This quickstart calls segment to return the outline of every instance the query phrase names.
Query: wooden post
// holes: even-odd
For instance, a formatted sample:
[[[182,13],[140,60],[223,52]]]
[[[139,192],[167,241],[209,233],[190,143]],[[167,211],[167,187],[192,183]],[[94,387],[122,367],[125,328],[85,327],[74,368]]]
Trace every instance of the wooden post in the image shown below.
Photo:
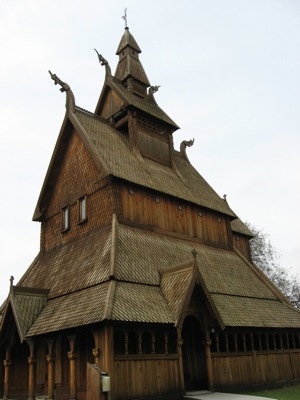
[[[77,396],[76,379],[76,363],[77,355],[74,350],[75,344],[75,339],[76,337],[77,336],[73,335],[68,337],[70,345],[70,350],[68,353],[69,362],[70,374],[70,400],[76,400]]]
[[[7,347],[6,350],[6,357],[4,361],[3,360],[4,368],[4,387],[3,400],[7,400],[9,397],[9,388],[10,384],[9,380],[10,374],[9,375],[10,369],[11,364],[12,366],[12,362],[10,359],[10,347]]]
[[[34,396],[35,380],[35,372],[36,358],[32,357],[28,357],[29,371],[29,383],[28,396],[28,400],[34,400]]]
[[[71,351],[69,352],[68,353],[68,357],[70,361],[70,400],[76,400],[77,391],[76,388],[76,364],[77,354],[74,353],[76,352]]]
[[[55,399],[54,398],[54,369],[55,357],[53,354],[53,347],[54,339],[49,339],[51,340],[47,340],[48,348],[48,354],[46,355],[46,359],[48,363],[48,396],[49,400]]]
[[[94,348],[93,350],[92,348],[94,359],[95,357],[95,364],[99,365],[100,367],[100,349],[98,348]]]
[[[36,365],[35,350],[35,342],[32,340],[28,340],[27,343],[29,347],[30,351],[30,355],[28,358],[29,370],[28,385],[29,383],[28,390],[28,400],[34,400],[35,379],[35,369]]]
[[[214,380],[212,366],[211,353],[210,349],[211,343],[211,339],[204,341],[205,354],[206,360],[207,373],[208,379],[208,390],[213,391],[214,391]]]
[[[177,344],[178,360],[178,364],[179,382],[179,387],[182,393],[185,391],[184,382],[183,362],[182,357],[182,349],[183,341],[181,335],[181,329],[177,328]]]
[[[93,355],[95,360],[95,364],[99,365],[100,366],[101,359],[100,358],[101,354],[100,353],[100,343],[99,330],[97,329],[93,330],[92,329],[92,333],[94,340],[95,346],[96,347],[92,349]]]
[[[48,364],[48,396],[49,400],[55,399],[54,398],[54,370],[55,356],[48,354],[46,357]]]

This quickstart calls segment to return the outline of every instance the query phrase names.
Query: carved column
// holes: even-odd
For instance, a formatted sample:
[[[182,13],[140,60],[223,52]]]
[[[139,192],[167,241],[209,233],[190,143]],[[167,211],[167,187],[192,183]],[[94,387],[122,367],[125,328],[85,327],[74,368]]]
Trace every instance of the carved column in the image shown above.
[[[182,349],[183,341],[181,335],[181,329],[179,328],[177,328],[177,343],[178,361],[179,378],[180,388],[180,389],[183,393],[185,389],[184,386],[184,377],[183,366],[182,353]]]
[[[93,355],[95,359],[95,364],[99,365],[100,367],[100,349],[98,348],[93,348],[92,351],[93,351]]]
[[[70,361],[70,400],[76,400],[77,391],[76,388],[76,363],[77,355],[74,351],[70,351],[69,353],[68,351],[68,357]]]
[[[7,347],[6,350],[6,357],[4,361],[3,360],[4,368],[4,387],[3,400],[7,400],[9,397],[9,388],[10,384],[9,380],[10,374],[10,366],[12,365],[12,361],[10,359],[10,347]]]
[[[54,340],[51,339],[47,341],[48,345],[48,355],[47,353],[46,358],[48,365],[48,396],[49,400],[55,399],[54,398],[54,371],[55,361],[55,357],[53,353],[53,346]]]
[[[54,398],[54,372],[55,356],[47,354],[46,359],[48,363],[48,396],[49,400],[55,399]]]
[[[208,380],[208,390],[213,391],[214,391],[214,382],[212,364],[210,347],[211,345],[211,340],[207,340],[203,343],[204,345],[206,361],[207,372]]]
[[[29,347],[30,351],[30,355],[28,358],[29,369],[28,386],[28,400],[34,400],[35,379],[36,362],[35,353],[35,342],[31,340],[30,339],[27,343]]]
[[[76,336],[75,335],[73,336],[68,336],[68,337],[70,344],[70,350],[68,353],[69,362],[70,376],[70,400],[76,400],[77,393],[76,382],[76,360],[78,356],[77,355],[74,350],[75,344],[75,340]]]
[[[92,350],[95,362],[95,364],[99,365],[100,366],[101,359],[100,358],[101,354],[100,349],[101,346],[100,345],[99,330],[96,330],[96,329],[92,331],[92,333],[94,340],[95,346]]]
[[[35,374],[36,358],[34,357],[28,357],[29,371],[29,383],[28,396],[28,400],[34,400],[34,396],[35,380]]]

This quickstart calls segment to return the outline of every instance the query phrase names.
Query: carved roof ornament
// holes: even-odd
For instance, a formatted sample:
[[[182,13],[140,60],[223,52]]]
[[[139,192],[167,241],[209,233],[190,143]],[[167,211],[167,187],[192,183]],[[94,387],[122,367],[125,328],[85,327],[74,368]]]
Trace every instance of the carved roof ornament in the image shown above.
[[[53,80],[55,85],[57,85],[57,84],[61,86],[60,91],[62,92],[66,92],[66,107],[67,109],[71,108],[72,109],[70,110],[74,112],[75,108],[75,98],[73,93],[69,85],[61,80],[56,74],[53,74],[50,70],[48,71],[50,75],[52,80]]]
[[[14,276],[11,276],[10,279],[10,290],[12,290],[14,278]]]
[[[154,97],[154,93],[155,93],[159,90],[160,86],[161,85],[156,85],[154,86],[150,86],[148,90],[148,98],[155,101]]]
[[[182,141],[180,145],[180,152],[183,158],[184,158],[188,161],[189,161],[187,155],[186,151],[186,147],[190,147],[193,146],[194,142],[195,139],[193,139],[188,141],[186,140]]]
[[[97,54],[99,62],[102,66],[105,66],[106,76],[110,78],[111,80],[112,78],[111,69],[109,64],[107,60],[100,54],[99,53],[96,49],[94,49]]]

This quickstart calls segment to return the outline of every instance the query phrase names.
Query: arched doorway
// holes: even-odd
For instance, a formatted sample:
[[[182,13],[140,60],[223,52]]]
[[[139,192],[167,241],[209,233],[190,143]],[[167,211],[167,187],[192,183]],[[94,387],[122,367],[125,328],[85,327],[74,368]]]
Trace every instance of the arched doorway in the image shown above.
[[[203,342],[204,338],[200,323],[194,316],[187,316],[184,321],[182,329],[182,337],[183,341],[182,352],[183,369],[184,375],[185,387],[187,390],[200,389],[207,389],[207,372],[206,365]]]

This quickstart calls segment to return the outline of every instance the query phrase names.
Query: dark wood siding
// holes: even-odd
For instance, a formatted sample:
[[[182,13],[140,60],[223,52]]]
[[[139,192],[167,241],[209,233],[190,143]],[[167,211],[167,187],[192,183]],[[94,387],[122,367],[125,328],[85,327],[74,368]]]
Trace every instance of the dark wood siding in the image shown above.
[[[249,238],[246,236],[240,235],[236,233],[233,233],[232,238],[233,236],[233,244],[240,253],[246,258],[250,261],[251,261],[251,254],[250,249]]]
[[[134,186],[128,186],[121,184],[121,195],[123,212],[121,219],[149,227],[158,228],[175,234],[186,235],[192,238],[199,239],[206,243],[217,244],[226,247],[230,246],[231,241],[229,225],[227,217],[204,209],[201,209],[189,203],[141,189]]]

